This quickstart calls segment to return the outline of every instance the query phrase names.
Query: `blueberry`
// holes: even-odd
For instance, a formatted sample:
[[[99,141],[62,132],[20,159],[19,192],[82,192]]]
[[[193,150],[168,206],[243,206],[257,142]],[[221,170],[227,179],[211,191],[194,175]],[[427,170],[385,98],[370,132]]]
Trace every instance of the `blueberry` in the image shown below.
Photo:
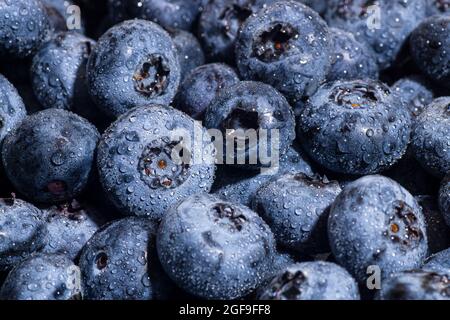
[[[447,14],[450,10],[450,1],[448,0],[428,0],[427,3],[427,15],[430,16],[438,14]]]
[[[127,18],[131,19],[136,18],[150,20],[160,25],[165,28],[175,28],[179,29],[190,30],[201,9],[202,0],[141,0],[137,3],[136,0],[109,0],[108,5],[112,19],[116,22],[124,20]]]
[[[382,275],[385,279],[395,273],[420,267],[427,254],[428,248],[425,221],[421,208],[411,194],[393,180],[380,176],[375,175],[361,178],[345,187],[331,207],[328,224],[328,231],[331,248],[337,262],[346,268],[359,282],[364,283],[368,277],[367,272],[369,266],[377,266],[381,269]]]
[[[356,80],[352,81],[338,81],[323,85],[317,92],[306,104],[298,120],[298,140],[313,159],[326,168],[339,173],[352,174],[366,174],[377,173],[392,166],[405,152],[410,139],[411,121],[409,113],[405,105],[390,90],[386,85],[374,80]]]
[[[450,248],[447,249],[439,252],[429,257],[423,267],[423,269],[433,271],[448,273],[450,273]]]
[[[176,205],[169,210],[163,219],[159,228],[157,238],[157,250],[163,268],[176,284],[188,292],[197,296],[210,299],[232,299],[241,297],[251,292],[261,285],[263,281],[271,275],[275,256],[275,241],[269,228],[258,215],[246,207],[225,202],[213,196],[204,194],[195,195]]]
[[[328,2],[328,7],[325,17],[330,27],[337,27],[353,33],[358,41],[366,43],[373,49],[380,69],[385,69],[393,65],[408,37],[414,29],[426,16],[425,0],[380,0],[376,1],[358,0],[333,0]]]
[[[2,158],[6,173],[10,181],[22,194],[36,202],[53,203],[67,201],[80,194],[88,183],[94,159],[94,154],[99,136],[98,131],[86,120],[68,111],[57,109],[47,109],[26,117],[17,128],[6,136],[2,149]]]
[[[162,270],[157,257],[155,240],[157,225],[149,219],[136,217],[129,217],[109,224],[100,229],[88,242],[82,250],[79,263],[82,276],[83,298],[94,300],[137,300],[160,299],[165,298],[169,292],[171,284],[169,280]]]
[[[339,184],[335,181],[330,181],[325,177],[311,176],[301,173],[284,175],[265,184],[257,191],[253,200],[253,208],[266,222],[271,228],[279,245],[302,254],[311,254],[324,252],[328,251],[327,232],[327,223],[329,207],[341,191]]]
[[[330,28],[332,45],[331,56],[331,68],[327,76],[327,81],[360,79],[365,78],[371,78],[376,79],[378,76],[378,66],[373,51],[366,46],[367,45],[356,40],[353,34],[336,28]]]
[[[98,41],[89,58],[87,69],[88,88],[92,97],[99,107],[108,115],[116,117],[137,106],[147,105],[151,103],[169,104],[175,95],[180,79],[180,68],[177,54],[173,42],[168,33],[156,24],[149,21],[139,20],[130,20],[117,25],[108,30]]]
[[[0,6],[0,57],[15,58],[24,58],[30,56],[35,53],[44,42],[50,38],[51,30],[50,22],[45,8],[40,0],[16,0],[12,1],[1,1]]]
[[[411,147],[414,155],[419,162],[425,169],[438,178],[442,178],[450,169],[450,150],[449,146],[450,126],[450,97],[442,97],[433,101],[416,120],[412,135]]]
[[[404,101],[404,102],[409,109],[414,121],[433,100],[434,95],[431,89],[430,85],[427,80],[422,77],[418,76],[413,76],[411,77],[403,78],[394,83],[392,87],[392,91],[400,96]]]
[[[432,254],[443,250],[450,247],[450,228],[446,224],[443,216],[440,211],[438,206],[438,202],[436,198],[432,196],[417,196],[416,199],[419,204],[422,208],[426,224],[426,232],[428,237],[428,241],[429,251]]]
[[[270,86],[263,83],[248,81],[242,81],[224,90],[214,99],[206,110],[205,123],[206,127],[220,130],[225,137],[223,157],[224,163],[236,165],[243,168],[255,169],[274,164],[261,158],[261,153],[264,148],[268,151],[277,148],[280,155],[285,154],[295,138],[295,121],[292,109],[284,97],[276,90]],[[254,129],[257,134],[257,141],[251,141],[251,136],[245,134]],[[278,145],[276,141],[275,133],[279,134]],[[267,133],[267,139],[264,139],[263,132]]]
[[[249,17],[243,25],[237,39],[236,48],[236,62],[241,76],[245,79],[260,81],[270,84],[294,102],[311,95],[316,91],[321,82],[325,80],[330,67],[331,39],[327,25],[315,11],[304,5],[291,1],[279,1],[274,4]]]
[[[450,17],[445,15],[440,16],[434,16],[427,19],[418,26],[411,35],[410,44],[410,48],[411,54],[415,62],[421,71],[432,79],[438,82],[446,82],[450,81],[450,53],[447,51],[450,44],[448,37],[450,30]]]
[[[200,192],[209,192],[214,178],[215,164],[215,150],[207,138],[203,140],[203,151],[200,155],[200,161],[195,154],[200,151],[192,149],[188,141],[194,142],[194,133],[208,137],[205,129],[191,118],[176,109],[155,105],[133,109],[122,116],[105,131],[98,148],[98,168],[101,182],[109,198],[122,213],[126,215],[149,216],[154,219],[160,219],[171,205],[192,194]],[[178,153],[181,159],[174,158],[173,153]],[[185,131],[186,136],[179,136]]]
[[[239,79],[235,71],[230,67],[224,64],[214,63],[200,66],[190,72],[181,84],[177,95],[176,102],[177,108],[183,111],[192,117],[197,120],[202,120],[204,117],[205,110],[221,91],[226,89],[239,82]]]
[[[244,172],[241,170],[227,167],[222,172],[222,176],[218,176],[215,181],[216,186],[215,194],[219,197],[233,203],[238,203],[250,207],[253,198],[258,189],[263,185],[278,176],[289,173],[304,173],[308,175],[313,175],[313,169],[309,163],[303,152],[296,144],[288,149],[287,153],[281,157],[278,172],[269,174],[265,173]]]
[[[93,121],[100,117],[94,104],[92,103],[86,87],[86,75],[85,71],[87,62],[92,49],[95,45],[94,41],[76,32],[63,32],[58,34],[42,48],[38,52],[34,57],[31,69],[32,86],[36,97],[44,108],[55,108],[71,110]]]
[[[41,254],[30,257],[15,267],[8,275],[0,291],[0,299],[11,300],[69,300],[81,298],[80,275],[80,270],[71,260],[62,255],[45,255]]]
[[[382,288],[379,295],[379,299],[384,300],[450,300],[450,287],[449,274],[418,270],[408,271],[397,274],[392,278],[382,283]]]
[[[9,132],[13,129],[25,118],[26,114],[25,106],[18,92],[14,87],[5,77],[0,74],[0,142],[2,142],[8,132]]]
[[[46,224],[43,213],[38,209],[32,205],[24,201],[13,198],[0,199],[0,272],[9,269],[31,255],[34,252],[42,248],[47,243],[47,233]]]
[[[200,16],[199,21],[198,34],[209,60],[214,61],[224,61],[231,64],[234,63],[234,50],[236,38],[240,27],[248,17],[257,12],[267,5],[276,1],[274,0],[213,0],[206,5]]]
[[[49,254],[61,254],[75,261],[82,248],[91,237],[99,228],[99,226],[103,224],[104,220],[94,208],[74,200],[69,203],[52,206],[43,210],[46,215],[46,224],[48,232],[48,240],[46,244],[40,251]]]
[[[295,1],[299,1],[305,4],[313,9],[320,14],[321,14],[325,13],[328,3],[329,0],[297,0]]]
[[[444,179],[441,186],[439,193],[439,206],[442,213],[448,226],[450,226],[450,171],[449,173]]]
[[[194,69],[204,64],[205,62],[205,57],[202,49],[200,44],[193,34],[182,30],[177,29],[175,30],[171,30],[170,33],[178,55],[180,67],[181,80],[185,79],[186,75],[190,73]]]
[[[262,300],[360,300],[358,287],[356,282],[346,270],[333,263],[320,261],[315,262],[307,262],[295,264],[290,266],[281,272],[272,280],[268,286],[261,291],[258,298]]]

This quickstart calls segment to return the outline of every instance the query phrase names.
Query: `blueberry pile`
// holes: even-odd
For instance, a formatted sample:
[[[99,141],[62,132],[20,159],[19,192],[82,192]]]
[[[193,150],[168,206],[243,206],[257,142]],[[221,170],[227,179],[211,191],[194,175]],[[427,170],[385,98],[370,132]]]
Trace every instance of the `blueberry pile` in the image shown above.
[[[450,0],[129,0],[0,0],[0,300],[163,300],[186,299],[319,300],[450,300]]]

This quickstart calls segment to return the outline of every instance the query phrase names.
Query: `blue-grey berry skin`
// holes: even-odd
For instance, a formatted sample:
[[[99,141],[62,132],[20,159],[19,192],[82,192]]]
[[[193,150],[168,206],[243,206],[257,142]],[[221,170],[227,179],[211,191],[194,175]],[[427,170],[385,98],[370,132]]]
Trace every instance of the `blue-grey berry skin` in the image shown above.
[[[420,115],[427,106],[433,101],[434,95],[431,89],[430,85],[426,79],[420,76],[412,76],[410,77],[403,78],[394,83],[391,89],[395,94],[399,95],[400,98],[404,100],[404,102],[410,111],[413,120]]]
[[[327,25],[315,11],[300,3],[292,1],[278,1],[248,18],[239,32],[236,45],[236,61],[241,77],[247,80],[262,81],[271,85],[281,92],[291,101],[295,102],[313,94],[325,79],[330,67],[331,39]]]
[[[234,299],[242,297],[250,293],[272,275],[275,253],[275,241],[269,228],[258,215],[246,207],[225,202],[211,195],[201,194],[192,196],[172,207],[167,213],[162,221],[158,231],[157,240],[158,255],[164,269],[176,284],[191,294],[208,299]]]
[[[450,97],[442,97],[433,101],[423,112],[417,119],[412,133],[411,146],[414,156],[425,169],[436,177],[441,178],[450,170],[450,142],[449,138],[450,134]]]
[[[450,226],[450,171],[449,174],[443,179],[441,187],[439,193],[439,206],[442,213],[448,226]]]
[[[450,29],[450,17],[446,15],[441,16],[433,16],[423,21],[414,31],[411,35],[410,42],[410,52],[416,64],[423,73],[432,79],[439,83],[450,81],[450,54],[447,49],[450,45],[450,40],[448,36]]]
[[[440,211],[436,197],[430,196],[415,196],[417,201],[422,208],[423,214],[425,218],[428,241],[429,253],[432,254],[439,252],[450,247],[450,229],[445,222],[443,215]]]
[[[28,198],[36,202],[49,203],[55,203],[69,200],[80,194],[88,183],[91,173],[91,169],[94,163],[94,153],[100,136],[96,128],[86,120],[68,111],[59,109],[47,109],[26,117],[17,128],[7,135],[2,146],[2,159],[6,174],[14,186],[18,190]]]
[[[135,0],[109,0],[108,5],[109,13],[112,21],[117,23],[126,19],[131,19],[138,18],[152,21],[160,25],[165,28],[173,28],[187,30],[189,31],[200,12],[202,8],[202,0],[142,0],[138,2]]]
[[[39,251],[48,254],[61,254],[74,261],[78,256],[81,250],[86,243],[99,228],[103,224],[104,220],[100,215],[100,213],[90,206],[74,200],[69,203],[60,205],[56,205],[43,209],[46,216],[46,226],[48,231],[47,242],[45,246]]]
[[[102,185],[109,198],[123,215],[148,216],[157,220],[162,218],[168,208],[175,203],[190,195],[201,192],[209,192],[213,182],[215,167],[215,148],[209,141],[207,132],[200,124],[185,114],[173,108],[154,105],[146,107],[136,108],[123,115],[105,131],[98,148],[98,160],[97,164]],[[204,139],[198,143],[204,149],[199,151],[196,146],[182,144],[180,133],[185,143],[189,138],[192,145],[195,141],[194,133],[199,133]],[[186,149],[186,155],[192,155],[191,162],[173,158],[172,153],[179,152]]]
[[[328,232],[330,244],[333,253],[338,263],[343,266],[361,283],[365,283],[367,277],[367,267],[375,265],[381,269],[383,279],[395,273],[420,267],[428,252],[425,220],[421,209],[417,202],[409,192],[391,179],[375,175],[361,178],[345,187],[331,207],[328,222]]]
[[[266,6],[277,1],[275,0],[255,0],[251,1],[245,0],[213,0],[206,4],[199,18],[198,36],[204,48],[209,61],[223,61],[234,65],[234,52],[236,39],[240,28],[246,19]]]
[[[3,141],[4,137],[24,119],[26,115],[26,109],[21,97],[16,89],[4,76],[0,74],[0,142]]]
[[[0,272],[9,269],[31,255],[34,252],[42,248],[47,242],[47,230],[44,215],[39,209],[24,201],[13,198],[0,199]]]
[[[144,300],[165,298],[171,289],[171,283],[162,270],[157,257],[155,240],[157,225],[149,219],[140,217],[130,217],[107,224],[95,234],[88,242],[83,249],[79,261],[82,276],[83,298],[90,300]]]
[[[4,0],[0,2],[0,57],[7,58],[25,58],[30,56],[35,53],[44,42],[48,40],[52,31],[45,7],[39,0]]]
[[[9,300],[66,300],[81,299],[80,269],[69,259],[63,255],[54,255],[38,254],[30,257],[19,264],[9,273],[0,291],[0,299]]]
[[[374,55],[371,49],[364,43],[357,41],[352,33],[336,28],[330,28],[332,45],[331,56],[331,67],[327,77],[327,81],[360,79],[369,78],[374,79],[378,78],[378,66]]]
[[[325,17],[330,27],[337,27],[353,33],[358,41],[363,42],[372,48],[377,60],[380,69],[383,70],[393,65],[406,41],[413,30],[426,16],[426,11],[425,0],[381,0],[374,2],[369,2],[365,0],[334,0],[329,1],[327,10]]]
[[[448,0],[427,0],[427,16],[431,16],[439,14],[446,14],[450,12],[450,1]]]
[[[410,140],[411,118],[408,110],[401,100],[394,95],[386,85],[375,80],[355,80],[353,81],[338,81],[326,84],[319,88],[316,94],[309,99],[298,119],[297,127],[298,139],[311,158],[329,170],[340,173],[358,175],[378,173],[390,167],[403,156]]]
[[[450,248],[448,248],[429,257],[422,268],[425,270],[435,271],[440,272],[442,272],[450,274]]]
[[[252,208],[267,222],[274,234],[278,244],[282,247],[295,251],[301,254],[311,254],[329,251],[327,236],[327,224],[329,207],[341,191],[339,184],[335,181],[329,181],[326,177],[311,176],[301,173],[283,175],[262,186],[256,193],[253,199]]]
[[[296,145],[289,148],[286,154],[281,157],[278,171],[269,174],[265,172],[264,173],[244,172],[241,170],[230,168],[226,168],[223,171],[222,176],[216,178],[215,182],[217,187],[214,191],[217,196],[230,202],[237,203],[250,207],[253,198],[258,189],[266,183],[275,178],[281,175],[289,173],[293,174],[302,172],[308,175],[313,175],[313,169],[310,164],[303,151]]]
[[[379,293],[378,299],[383,300],[450,300],[450,275],[448,274],[429,271],[414,270],[402,272],[387,280],[382,282],[381,290]]]
[[[235,71],[230,67],[225,64],[215,63],[200,66],[191,71],[182,82],[178,91],[175,104],[178,109],[186,113],[196,120],[203,120],[206,109],[218,95],[222,91],[239,82],[239,79]]]
[[[205,62],[205,57],[201,46],[199,42],[194,35],[186,31],[177,29],[175,30],[169,30],[171,36],[176,49],[180,66],[180,71],[181,81],[194,69],[204,64]]]
[[[278,274],[259,294],[258,299],[263,300],[359,300],[360,297],[357,283],[347,271],[336,264],[322,261],[317,261],[313,262],[307,262],[294,264],[288,267]]]
[[[260,82],[242,81],[220,92],[207,108],[205,115],[205,127],[221,130],[225,139],[232,140],[228,138],[234,131],[238,139],[243,139],[246,130],[256,130],[257,141],[245,142],[245,149],[235,143],[234,150],[231,143],[224,142],[223,162],[229,164],[252,170],[272,165],[260,157],[261,151],[277,148],[280,155],[285,154],[295,139],[295,119],[292,109],[284,96],[272,87]],[[277,133],[279,137],[278,145],[271,137]],[[239,163],[240,158],[245,158],[245,163]],[[267,138],[262,134],[263,130],[266,134]],[[231,158],[233,163],[229,163]]]
[[[320,14],[326,13],[325,12],[328,4],[328,0],[295,0],[301,2],[310,7]]]
[[[31,69],[31,75],[33,90],[40,104],[45,108],[56,108],[70,110],[93,121],[100,117],[97,109],[90,98],[86,84],[86,65],[92,49],[96,45],[94,41],[76,32],[63,32],[57,34],[54,38],[43,46],[34,57]]]
[[[155,23],[143,20],[129,20],[114,26],[105,33],[98,41],[89,58],[87,69],[87,80],[89,92],[98,106],[109,116],[116,117],[137,106],[147,105],[151,103],[164,104],[169,104],[174,97],[180,81],[180,68],[177,53],[173,42],[168,33]]]

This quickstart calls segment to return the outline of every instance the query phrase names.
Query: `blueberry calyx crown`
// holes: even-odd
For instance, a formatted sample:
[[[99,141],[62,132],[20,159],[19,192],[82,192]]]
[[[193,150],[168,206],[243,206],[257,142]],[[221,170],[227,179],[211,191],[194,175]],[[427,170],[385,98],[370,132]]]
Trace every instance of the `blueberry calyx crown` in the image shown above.
[[[291,39],[295,39],[299,37],[298,31],[292,26],[288,24],[282,23],[276,23],[271,27],[267,30],[261,33],[256,39],[253,46],[253,56],[257,57],[261,61],[268,63],[272,62],[277,61],[287,52],[292,48]]]
[[[168,80],[170,73],[170,69],[164,59],[160,55],[156,54],[152,54],[141,64],[134,74],[133,77],[135,88],[138,92],[143,94],[149,97],[153,97],[160,96],[164,92],[168,85]]]
[[[253,12],[251,8],[251,2],[255,2],[253,0],[243,5],[233,4],[225,8],[219,17],[222,23],[222,29],[225,36],[229,38],[233,38],[232,29],[235,21],[237,23],[239,28],[242,24]]]
[[[106,253],[102,251],[98,253],[95,259],[95,263],[98,270],[104,270],[107,266],[108,261],[108,257]]]
[[[383,99],[379,95],[379,91],[375,85],[358,83],[359,84],[344,85],[340,85],[336,86],[329,96],[329,100],[340,106],[343,106],[352,109],[359,109],[366,108],[370,106],[376,106],[378,102]],[[387,87],[384,90],[386,94],[391,93]]]
[[[232,230],[242,231],[244,225],[247,220],[246,216],[238,209],[229,204],[221,203],[217,203],[212,209],[214,217],[215,217],[214,222],[224,221],[228,221],[228,223]]]
[[[151,189],[156,189],[160,188],[169,189],[175,188],[181,185],[187,180],[190,167],[190,163],[177,163],[172,158],[172,153],[175,147],[179,145],[181,141],[171,141],[169,137],[164,137],[160,140],[155,140],[148,144],[143,153],[138,164],[138,169],[141,174],[141,178]],[[183,153],[188,152],[183,149],[179,154],[182,159]]]
[[[389,217],[387,223],[389,228],[382,234],[388,237],[394,244],[400,244],[403,249],[412,249],[418,247],[419,243],[423,240],[424,234],[420,228],[417,218],[412,208],[408,204],[403,201],[398,200],[393,203],[392,207],[393,213]]]
[[[302,285],[307,279],[302,271],[298,271],[292,272],[291,270],[287,270],[277,279],[276,283],[272,286],[271,290],[271,294],[273,299],[278,299],[295,300],[299,298],[302,294],[301,287]]]
[[[318,174],[310,175],[308,175],[304,173],[298,173],[296,174],[295,174],[294,178],[296,181],[303,182],[308,185],[314,187],[319,188],[323,188],[327,186],[328,185],[336,183],[334,181],[330,181],[326,176],[322,176]]]

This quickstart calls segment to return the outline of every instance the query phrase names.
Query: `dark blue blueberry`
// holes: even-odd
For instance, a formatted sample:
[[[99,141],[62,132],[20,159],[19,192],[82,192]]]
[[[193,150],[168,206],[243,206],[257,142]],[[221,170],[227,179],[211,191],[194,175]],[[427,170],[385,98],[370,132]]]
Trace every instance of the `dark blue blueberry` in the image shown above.
[[[327,237],[327,223],[329,207],[341,191],[339,184],[335,181],[329,181],[326,177],[314,176],[309,176],[303,173],[283,175],[262,186],[256,193],[253,199],[252,208],[267,222],[274,234],[278,244],[282,247],[303,254],[311,254],[329,251]]]
[[[206,5],[200,16],[198,31],[199,38],[203,45],[206,54],[209,60],[214,61],[224,61],[231,64],[234,64],[234,53],[235,43],[240,27],[248,17],[257,12],[267,5],[276,1],[274,0],[213,0]]]
[[[176,107],[189,115],[196,120],[202,120],[206,109],[222,90],[226,89],[239,82],[239,79],[235,71],[230,67],[224,64],[215,63],[203,65],[191,71],[180,85],[176,100]]]
[[[197,296],[210,299],[233,299],[245,296],[262,284],[264,280],[271,276],[274,265],[275,249],[275,241],[269,228],[259,216],[245,206],[231,204],[209,195],[204,194],[193,196],[176,205],[169,210],[162,221],[158,231],[157,240],[157,250],[163,268],[176,284],[188,292]]]
[[[430,16],[440,14],[446,14],[450,12],[450,1],[448,0],[427,0],[427,15]]]
[[[327,25],[315,11],[305,5],[291,1],[279,1],[274,4],[249,17],[243,25],[237,39],[236,48],[236,62],[242,79],[261,81],[270,84],[294,102],[313,94],[327,75],[330,67],[331,39]]]
[[[412,134],[412,140],[411,145],[412,151],[415,157],[424,168],[436,177],[441,178],[450,170],[450,142],[449,138],[450,134],[450,97],[442,97],[433,101],[423,112],[417,119]]]
[[[26,114],[25,106],[17,90],[5,77],[0,74],[0,142],[2,142],[8,132],[9,132],[13,129],[25,118]]]
[[[223,144],[225,150],[222,154],[224,163],[250,169],[254,169],[276,165],[272,163],[266,163],[273,159],[261,159],[261,152],[272,156],[276,155],[271,153],[271,149],[277,149],[279,155],[285,154],[295,138],[295,121],[292,109],[284,97],[276,90],[270,86],[260,82],[242,81],[220,92],[218,96],[212,101],[205,113],[205,127],[217,129],[221,131],[226,140]],[[256,135],[257,139],[252,139],[251,135],[245,135],[252,130]],[[277,133],[279,137],[277,144],[276,137]]]
[[[0,2],[0,57],[7,58],[24,58],[30,56],[35,53],[44,42],[49,39],[52,31],[46,9],[40,0],[9,0]]]
[[[439,209],[438,202],[436,197],[430,196],[417,196],[416,199],[419,204],[422,208],[423,214],[425,218],[428,241],[429,253],[433,254],[448,248],[450,247],[450,228],[446,225],[445,220],[442,214]]]
[[[392,91],[403,99],[405,104],[409,109],[413,120],[422,113],[425,108],[433,101],[434,95],[431,89],[430,85],[426,79],[420,76],[410,76],[412,77],[403,78],[394,83],[392,87]]]
[[[366,43],[373,49],[380,69],[385,69],[391,66],[399,55],[409,35],[414,29],[424,18],[426,14],[425,0],[380,0],[376,1],[358,0],[333,0],[328,2],[328,8],[325,16],[330,27],[337,27],[353,33],[358,41]]]
[[[402,157],[405,152],[410,139],[411,121],[409,113],[402,101],[392,94],[387,86],[374,80],[356,80],[352,81],[338,81],[323,85],[307,102],[298,120],[298,140],[313,159],[326,168],[339,173],[352,174],[366,174],[377,173],[391,166]]]
[[[305,4],[313,9],[320,14],[321,14],[325,13],[328,3],[329,0],[295,0]]]
[[[440,16],[434,16],[427,19],[418,26],[411,35],[410,42],[410,48],[411,54],[415,62],[421,71],[432,79],[438,82],[446,82],[450,81],[450,52],[447,50],[450,45],[450,40],[448,36],[450,32],[450,17],[445,15]]]
[[[204,64],[205,62],[205,57],[202,49],[200,44],[193,34],[182,30],[177,29],[175,30],[171,30],[169,31],[178,54],[178,58],[180,66],[181,81],[194,69]]]
[[[304,173],[308,175],[313,175],[313,170],[302,150],[296,145],[289,148],[286,154],[281,157],[278,171],[275,173],[265,173],[244,172],[241,170],[225,166],[221,176],[218,176],[215,181],[216,187],[215,194],[219,197],[233,203],[239,203],[246,206],[251,206],[251,202],[258,189],[263,185],[278,176],[289,173]]]
[[[378,175],[362,177],[346,186],[331,207],[328,222],[328,232],[331,248],[337,262],[344,267],[361,283],[365,283],[368,277],[367,268],[371,266],[378,266],[382,273],[382,277],[386,278],[398,272],[420,267],[427,254],[428,250],[425,219],[418,203],[408,191],[392,180]]]
[[[149,216],[154,219],[160,219],[171,205],[192,194],[200,192],[209,192],[214,178],[215,164],[215,150],[205,129],[199,124],[185,114],[173,108],[154,105],[134,109],[123,115],[105,131],[98,148],[98,168],[102,185],[108,196],[123,215]],[[192,149],[196,133],[203,135],[204,139],[198,142],[195,147],[201,146],[204,150]],[[179,159],[173,156],[176,152]],[[192,141],[190,146],[187,141]]]
[[[39,251],[49,254],[62,254],[70,259],[75,260],[82,248],[103,223],[105,219],[101,217],[100,213],[93,208],[77,201],[74,200],[69,203],[52,206],[43,210],[46,216],[46,224],[48,232],[47,241],[46,245]]]
[[[117,25],[108,30],[98,41],[89,59],[87,70],[88,88],[92,97],[99,107],[108,115],[116,117],[137,106],[147,105],[152,103],[169,104],[175,95],[180,79],[180,68],[177,53],[170,35],[155,23],[143,20],[130,20]]]
[[[81,298],[80,271],[78,267],[69,259],[62,255],[50,255],[38,254],[27,259],[15,267],[8,275],[0,291],[0,299],[11,300],[72,300]]]
[[[444,179],[441,186],[439,193],[439,206],[442,213],[448,226],[450,226],[450,171],[449,173]]]
[[[64,32],[58,34],[50,41],[43,46],[34,57],[31,69],[31,76],[33,89],[36,97],[44,108],[55,108],[71,110],[93,121],[98,120],[100,116],[95,106],[91,101],[86,84],[86,65],[92,49],[95,45],[94,41],[76,32]]]
[[[423,267],[423,269],[428,270],[447,273],[450,274],[450,248],[448,248],[429,257]]]
[[[371,78],[375,79],[378,78],[378,66],[373,51],[366,46],[367,45],[356,40],[353,34],[336,28],[330,28],[332,44],[331,57],[331,68],[327,77],[327,81],[344,80]]]
[[[83,298],[91,300],[137,300],[160,299],[166,298],[173,289],[171,282],[163,272],[157,256],[155,240],[157,228],[156,224],[147,218],[129,217],[109,224],[100,229],[88,242],[82,251],[79,263],[82,275]]]
[[[142,0],[138,1],[134,0],[109,0],[108,3],[109,13],[113,22],[119,22],[128,19],[138,18],[152,21],[160,25],[165,28],[174,28],[186,30],[190,30],[199,13],[202,8],[202,0]]]
[[[47,232],[45,218],[44,214],[38,209],[32,205],[19,199],[11,198],[0,199],[0,272],[9,269],[31,255],[34,252],[42,248],[47,242]]]
[[[94,161],[94,154],[99,138],[99,134],[95,127],[86,120],[68,111],[59,109],[47,109],[26,117],[17,128],[6,136],[2,149],[2,159],[6,174],[14,187],[27,197],[37,202],[52,203],[67,201],[80,194],[88,183]]]
[[[258,299],[263,300],[359,300],[360,297],[357,283],[345,269],[333,263],[320,261],[308,262],[294,264],[288,267],[281,272],[272,280],[268,286],[261,290]]]
[[[429,271],[414,270],[402,272],[383,282],[381,288],[378,299],[383,300],[450,300],[450,283],[449,278],[450,274],[441,273]]]

